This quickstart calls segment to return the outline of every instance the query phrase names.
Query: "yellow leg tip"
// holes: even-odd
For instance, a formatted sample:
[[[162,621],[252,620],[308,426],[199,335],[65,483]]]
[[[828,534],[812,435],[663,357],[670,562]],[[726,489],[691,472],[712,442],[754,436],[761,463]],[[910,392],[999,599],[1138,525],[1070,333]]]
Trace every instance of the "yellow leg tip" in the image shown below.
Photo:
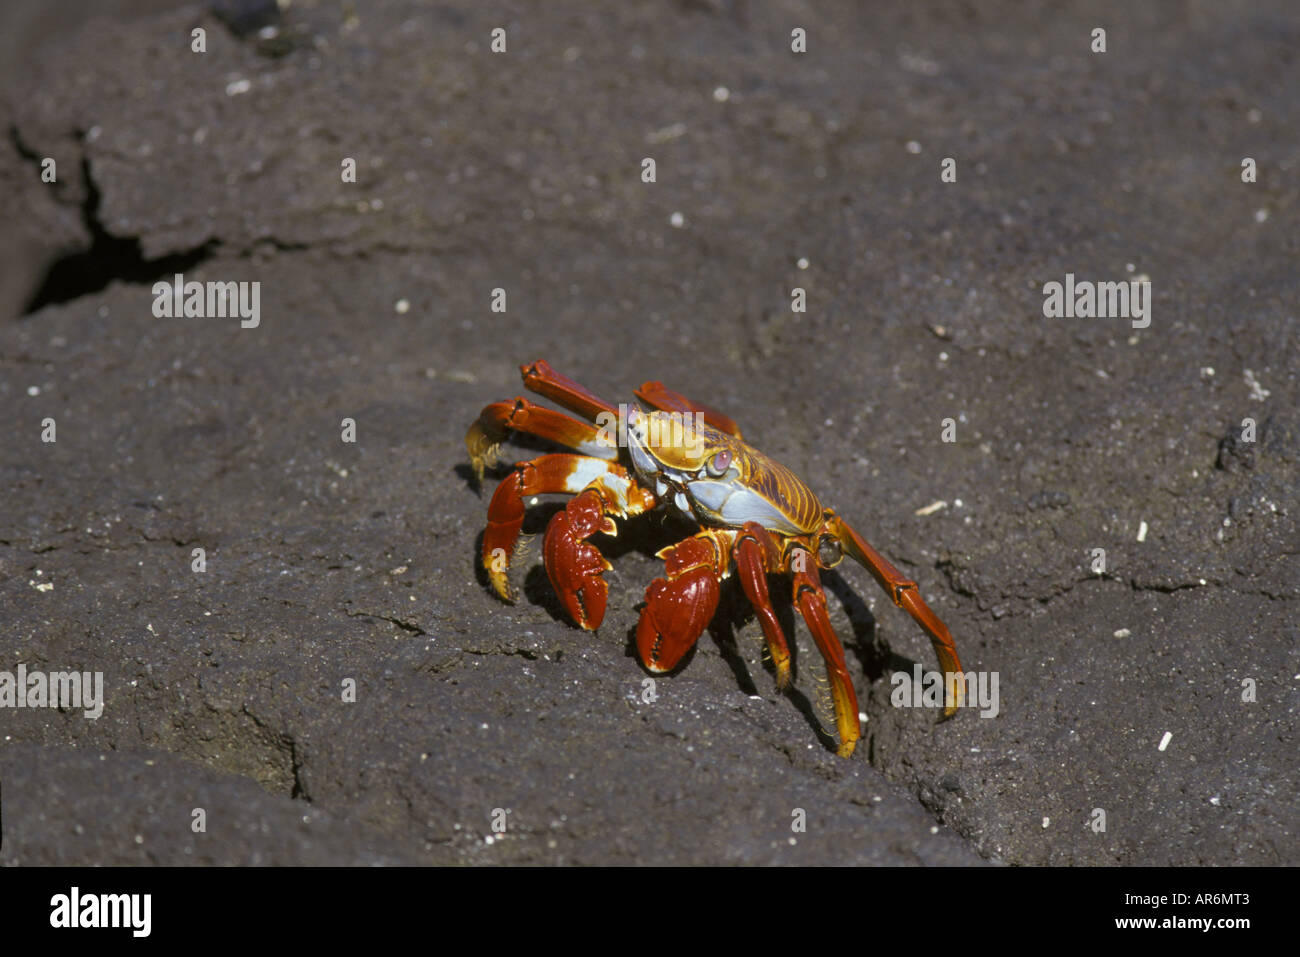
[[[777,690],[784,691],[789,688],[791,681],[790,667],[788,661],[785,661],[775,664],[775,675]]]
[[[512,604],[515,602],[515,596],[511,590],[509,582],[505,573],[501,572],[493,571],[489,565],[485,565],[487,570],[490,583],[493,589],[502,600]]]

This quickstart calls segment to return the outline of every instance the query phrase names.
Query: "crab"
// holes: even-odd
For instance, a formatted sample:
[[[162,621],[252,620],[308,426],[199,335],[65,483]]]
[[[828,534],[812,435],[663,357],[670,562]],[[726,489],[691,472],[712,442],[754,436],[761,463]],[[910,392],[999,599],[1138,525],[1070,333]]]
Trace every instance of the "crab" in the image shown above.
[[[596,630],[604,618],[609,590],[602,573],[612,567],[589,540],[595,533],[617,534],[616,521],[663,508],[697,523],[699,532],[659,551],[666,573],[648,586],[634,641],[644,667],[655,675],[676,669],[716,613],[722,582],[733,568],[761,626],[779,690],[789,687],[792,657],[768,592],[768,573],[789,573],[793,598],[826,664],[842,758],[851,755],[860,736],[858,704],[841,645],[831,625],[819,572],[836,566],[846,553],[870,572],[897,606],[908,612],[929,637],[945,677],[944,717],[950,717],[963,702],[962,670],[950,631],[920,596],[917,583],[904,576],[790,470],[745,442],[734,420],[653,380],[634,391],[649,411],[636,402],[613,406],[540,360],[520,367],[525,387],[577,415],[540,406],[521,396],[487,405],[467,433],[466,444],[476,477],[481,484],[485,467],[496,465],[500,444],[514,431],[552,441],[571,449],[515,463],[492,495],[480,556],[492,589],[507,603],[518,599],[507,576],[520,539],[527,497],[563,492],[574,496],[548,521],[542,553],[547,574],[565,610],[582,629]]]

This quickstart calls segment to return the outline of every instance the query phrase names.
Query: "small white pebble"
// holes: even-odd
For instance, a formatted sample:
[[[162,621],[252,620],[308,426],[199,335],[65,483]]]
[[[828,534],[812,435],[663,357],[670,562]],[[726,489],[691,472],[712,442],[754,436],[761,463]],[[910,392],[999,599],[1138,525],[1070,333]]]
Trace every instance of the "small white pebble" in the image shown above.
[[[1158,751],[1163,752],[1165,751],[1172,738],[1172,732],[1165,732],[1158,746]]]
[[[930,826],[930,834],[934,835],[938,834],[939,830],[938,826]]]
[[[713,92],[713,99],[718,102],[726,102],[729,98],[730,94],[728,88],[724,86],[717,86]]]
[[[1127,628],[1123,628],[1115,631],[1113,634],[1114,638],[1121,639],[1131,636],[1131,631]]]
[[[1269,389],[1264,389],[1256,377],[1254,371],[1246,368],[1243,372],[1243,379],[1245,383],[1250,391],[1250,398],[1255,401],[1262,401],[1268,397],[1271,393]]]
[[[1050,817],[1042,817],[1042,827],[1045,829],[1050,826]]]
[[[1264,223],[1269,217],[1269,210],[1266,208],[1260,208],[1254,212],[1254,218],[1257,223]]]
[[[29,386],[27,389],[27,395],[34,397],[39,395],[41,390],[39,386]]]
[[[802,257],[798,259],[796,264],[798,269],[803,270],[808,269],[810,264],[808,259],[806,257]]]
[[[394,308],[395,312],[399,314],[406,314],[410,308],[410,302],[404,298],[396,301]]]
[[[907,142],[905,147],[907,151],[912,154],[919,154],[922,149],[921,144],[917,141],[911,140]]]
[[[246,93],[251,89],[251,81],[247,79],[241,79],[227,84],[225,91],[228,96],[234,96]]]
[[[682,228],[684,225],[684,217],[682,213],[677,210],[670,215],[670,224],[675,228]]]
[[[1144,542],[1147,534],[1148,528],[1147,524],[1143,519],[1140,524],[1136,539],[1139,542]]]
[[[1216,807],[1221,805],[1221,799],[1219,795],[1215,795],[1209,799],[1211,804]]]
[[[948,503],[942,500],[938,500],[928,505],[914,511],[914,515],[921,516],[926,516],[947,507]]]

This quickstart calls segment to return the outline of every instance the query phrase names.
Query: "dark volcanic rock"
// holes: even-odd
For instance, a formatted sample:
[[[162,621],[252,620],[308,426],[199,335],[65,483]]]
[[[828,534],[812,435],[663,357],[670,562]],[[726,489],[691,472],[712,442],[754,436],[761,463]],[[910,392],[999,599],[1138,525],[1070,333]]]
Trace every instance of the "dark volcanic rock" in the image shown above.
[[[1108,2],[1091,11],[1005,4],[813,8],[800,4],[290,4],[270,37],[236,36],[203,4],[137,17],[67,18],[10,81],[0,171],[12,211],[0,336],[0,667],[103,672],[107,702],[97,721],[72,710],[0,709],[6,863],[1300,863],[1297,761],[1300,498],[1296,133],[1300,128],[1300,26],[1287,0],[1230,9]],[[722,613],[683,671],[647,686],[629,639],[673,526],[646,517],[600,543],[613,562],[607,621],[592,635],[566,620],[537,567],[519,569],[525,600],[506,607],[485,589],[475,554],[495,476],[475,494],[462,437],[483,404],[519,393],[518,365],[541,357],[615,402],[654,378],[734,415],[750,440],[796,470],[907,574],[953,630],[966,668],[998,678],[998,702],[938,724],[932,709],[893,707],[891,673],[934,664],[926,636],[856,567],[825,575],[867,723],[851,761],[830,752],[818,654],[775,577],[778,611],[798,648],[795,692],[777,694],[756,624],[727,582]],[[1151,278],[1151,320],[1044,318],[1042,286],[1070,274],[1094,282]],[[260,282],[259,318],[155,318],[153,284],[180,273],[190,282]],[[1096,24],[1107,26],[1108,53],[1089,51]],[[792,28],[808,30],[808,53],[790,52]],[[57,159],[58,183],[39,181],[43,158]],[[525,527],[540,532],[552,506],[543,502]],[[1258,182],[1241,182],[1244,157],[1258,162]]]

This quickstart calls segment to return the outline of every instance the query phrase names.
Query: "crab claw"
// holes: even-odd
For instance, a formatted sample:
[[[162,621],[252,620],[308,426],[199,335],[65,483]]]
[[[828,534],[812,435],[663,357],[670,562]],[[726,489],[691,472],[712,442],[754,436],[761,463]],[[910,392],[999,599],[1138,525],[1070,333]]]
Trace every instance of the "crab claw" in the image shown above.
[[[693,537],[659,552],[658,557],[664,558],[668,577],[655,579],[645,591],[647,603],[641,614],[636,635],[638,653],[647,669],[657,674],[672,670],[696,642],[715,612],[720,594],[717,573],[715,569],[716,553],[711,541],[702,537]]]
[[[556,513],[549,522],[544,541],[544,563],[550,580],[566,609],[579,626],[590,631],[598,628],[605,614],[608,590],[602,572],[612,568],[596,548],[585,540],[597,531],[615,535],[616,529],[613,519],[606,515],[603,501],[597,491],[589,489],[569,501],[564,509]]]

